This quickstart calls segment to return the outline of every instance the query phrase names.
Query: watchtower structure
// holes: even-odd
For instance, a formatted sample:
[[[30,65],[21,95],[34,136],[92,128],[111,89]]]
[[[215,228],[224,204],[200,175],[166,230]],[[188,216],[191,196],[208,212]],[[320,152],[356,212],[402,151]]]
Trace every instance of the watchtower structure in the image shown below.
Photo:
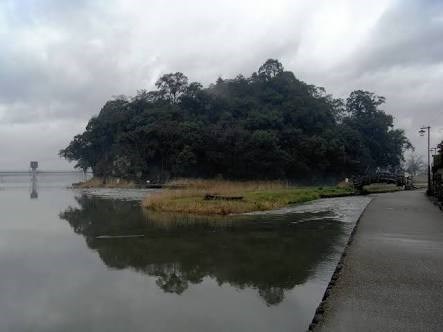
[[[37,172],[38,164],[38,162],[36,161],[31,161],[30,163],[31,173],[32,171],[32,176],[35,177]]]
[[[30,167],[33,172],[37,170],[38,166],[38,161],[31,161],[30,163]]]

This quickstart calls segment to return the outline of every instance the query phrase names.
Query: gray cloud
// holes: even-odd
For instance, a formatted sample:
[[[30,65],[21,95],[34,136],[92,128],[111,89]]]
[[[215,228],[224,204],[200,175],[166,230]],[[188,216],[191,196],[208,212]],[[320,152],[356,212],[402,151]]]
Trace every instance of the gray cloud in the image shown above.
[[[392,67],[417,66],[424,66],[442,62],[443,58],[443,42],[441,37],[443,36],[443,3],[435,1],[414,1],[408,0],[399,2],[382,16],[377,25],[367,45],[363,49],[363,58],[360,62],[360,68],[367,71],[382,70]]]
[[[0,169],[25,168],[32,152],[33,158],[44,161],[44,168],[69,168],[69,164],[57,158],[57,151],[65,145],[73,135],[81,131],[89,118],[98,112],[102,104],[114,95],[124,94],[132,95],[140,88],[150,89],[160,74],[172,71],[182,71],[192,79],[209,84],[219,76],[230,77],[242,73],[249,76],[268,57],[278,58],[301,79],[324,87],[336,96],[344,97],[355,88],[367,89],[387,97],[386,111],[394,115],[398,125],[404,127],[413,142],[422,151],[424,146],[415,131],[420,125],[430,123],[435,127],[433,140],[443,139],[443,124],[439,108],[443,101],[439,89],[443,82],[443,5],[440,1],[380,0],[373,4],[362,1],[343,0],[335,2],[325,0],[309,1],[276,0],[214,1],[165,1],[84,0],[80,1],[56,0],[5,0],[0,3],[0,154]]]
[[[439,1],[422,1],[409,0],[391,2],[364,36],[357,42],[355,47],[349,55],[340,59],[325,73],[310,69],[305,76],[323,85],[331,91],[343,97],[353,89],[361,88],[373,91],[387,98],[387,102],[384,106],[385,111],[394,115],[397,125],[405,129],[407,134],[419,153],[426,153],[426,141],[418,136],[418,129],[424,125],[432,125],[432,144],[436,144],[443,139],[443,112],[441,108],[443,97],[440,92],[443,80],[443,3]]]

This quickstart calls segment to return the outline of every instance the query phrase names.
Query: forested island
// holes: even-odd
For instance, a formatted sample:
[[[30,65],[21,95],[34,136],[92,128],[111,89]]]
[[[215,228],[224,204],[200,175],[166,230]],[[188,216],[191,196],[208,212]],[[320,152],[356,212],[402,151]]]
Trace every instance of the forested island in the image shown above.
[[[60,152],[60,156],[76,163],[75,167],[85,170],[90,168],[97,177],[116,177],[137,181],[163,182],[176,177],[187,177],[237,179],[283,179],[310,182],[347,177],[379,168],[394,169],[400,167],[404,150],[412,147],[403,130],[394,128],[393,117],[379,108],[386,99],[371,92],[360,90],[353,91],[346,100],[336,99],[320,87],[308,84],[298,79],[277,60],[269,59],[249,77],[241,75],[231,79],[220,79],[206,87],[197,82],[190,82],[184,74],[180,72],[162,75],[156,83],[156,91],[141,90],[133,97],[120,96],[106,102],[98,114],[89,121],[84,132],[74,137],[68,146]]]

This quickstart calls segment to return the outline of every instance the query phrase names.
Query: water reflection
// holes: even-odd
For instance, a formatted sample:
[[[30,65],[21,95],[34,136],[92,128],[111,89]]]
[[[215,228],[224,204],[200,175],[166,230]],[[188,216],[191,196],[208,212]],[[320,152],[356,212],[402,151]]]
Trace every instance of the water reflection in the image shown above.
[[[33,199],[37,199],[38,197],[38,185],[37,176],[33,171],[31,178],[31,189],[30,198]]]
[[[343,234],[342,224],[325,213],[321,222],[299,223],[295,222],[313,216],[308,213],[274,216],[250,216],[216,222],[211,218],[181,219],[177,217],[144,213],[138,203],[84,196],[75,197],[80,207],[70,207],[60,214],[60,218],[67,220],[75,232],[85,237],[88,247],[96,251],[104,263],[109,267],[117,269],[131,268],[141,273],[156,277],[156,284],[164,291],[168,293],[182,294],[192,284],[200,284],[206,276],[215,280],[220,285],[227,283],[239,289],[250,288],[256,289],[267,305],[277,305],[285,298],[285,292],[306,281],[312,274],[316,266],[332,252],[338,237]],[[142,238],[111,238],[115,235],[143,234]],[[112,236],[105,239],[96,238],[103,235]]]

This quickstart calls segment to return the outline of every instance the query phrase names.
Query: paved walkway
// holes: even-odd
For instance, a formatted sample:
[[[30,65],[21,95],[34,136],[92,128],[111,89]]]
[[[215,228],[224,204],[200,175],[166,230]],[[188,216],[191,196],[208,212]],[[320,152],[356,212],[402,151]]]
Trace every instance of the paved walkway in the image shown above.
[[[324,317],[313,331],[443,331],[443,213],[428,200],[422,191],[406,191],[397,193],[376,195],[361,218],[356,234],[344,260],[344,265],[340,276],[326,301]]]

